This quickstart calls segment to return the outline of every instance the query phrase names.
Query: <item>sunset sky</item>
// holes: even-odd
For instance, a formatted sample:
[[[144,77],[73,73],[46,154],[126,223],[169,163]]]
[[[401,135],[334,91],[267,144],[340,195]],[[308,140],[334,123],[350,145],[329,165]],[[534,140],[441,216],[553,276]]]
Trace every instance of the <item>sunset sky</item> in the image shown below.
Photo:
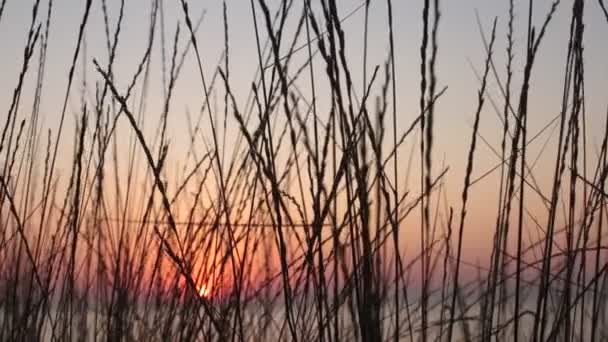
[[[479,84],[474,69],[481,74],[485,53],[476,18],[478,12],[484,33],[488,40],[493,18],[498,16],[497,37],[494,60],[502,78],[504,74],[508,0],[443,0],[441,6],[439,37],[438,76],[439,88],[449,87],[436,106],[434,174],[438,173],[444,161],[450,167],[446,187],[449,202],[457,211],[460,207],[460,194]],[[533,136],[559,113],[572,2],[563,0],[542,44],[533,73],[528,136]],[[67,76],[84,7],[83,0],[56,0],[54,4],[42,108],[44,127],[56,129],[67,82]],[[421,22],[421,1],[393,1],[396,52],[398,131],[402,132],[418,114]],[[586,70],[586,105],[589,155],[596,156],[605,119],[608,80],[607,41],[608,26],[595,1],[589,1],[586,10]],[[227,4],[230,47],[230,79],[240,106],[244,106],[258,64],[250,2],[243,0],[228,0]],[[32,1],[8,0],[0,25],[0,39],[3,43],[0,61],[0,106],[8,108],[23,60],[23,50],[31,17]],[[170,159],[177,165],[183,165],[188,138],[185,113],[189,110],[194,117],[201,105],[203,93],[194,55],[190,53],[176,87],[169,123]],[[151,1],[130,0],[126,2],[124,23],[115,72],[120,92],[124,90],[145,50]],[[472,255],[478,255],[477,249],[486,250],[491,235],[496,214],[497,178],[491,176],[473,186],[468,227],[474,231],[466,237]],[[189,1],[190,13],[196,19],[205,10],[205,15],[197,37],[208,83],[224,46],[223,34],[222,1]],[[372,1],[369,14],[368,80],[375,65],[383,66],[388,54],[387,9],[384,1]],[[94,58],[104,63],[107,59],[100,1],[94,1],[86,41],[88,82],[100,81],[92,62]],[[354,81],[358,97],[362,92],[362,64],[364,12],[361,8],[343,23],[347,35],[348,58],[355,68]],[[515,86],[520,84],[525,53],[527,1],[517,0],[515,4]],[[169,59],[176,25],[180,22],[180,52],[189,38],[179,0],[164,0],[167,52]],[[160,115],[163,96],[159,44],[155,42],[149,101],[146,105],[146,115],[156,119]],[[555,131],[534,169],[534,176],[546,194],[552,178],[550,172],[555,156]],[[488,100],[481,119],[480,133],[495,149],[500,147],[501,125]],[[72,132],[80,103],[80,90],[83,78],[80,58],[68,108],[68,132]],[[479,140],[474,179],[496,165],[500,159]],[[20,115],[24,118],[31,105],[35,72],[27,74]],[[529,158],[534,161],[549,136],[550,128],[530,146]],[[534,24],[540,26],[550,5],[548,1],[536,1]],[[344,16],[362,5],[360,0],[339,1],[339,10]],[[495,80],[492,76],[487,90],[500,109],[503,103]],[[115,24],[118,14],[119,0],[108,0],[111,26]],[[410,143],[401,151],[404,162],[414,140],[410,138]],[[318,74],[323,75],[322,62],[319,55],[315,61]],[[39,17],[46,17],[47,1],[42,1]],[[87,95],[92,104],[94,96],[94,86],[89,84]],[[61,162],[70,164],[71,154],[60,154]],[[304,77],[300,85],[302,92],[310,92]],[[292,17],[287,30],[292,33],[297,20]],[[73,142],[69,133],[61,141],[68,146]],[[540,205],[539,198],[530,192],[531,202]],[[407,188],[418,189],[417,176]],[[301,50],[299,60],[306,58],[306,50]],[[327,105],[327,100],[320,96],[320,106]],[[593,167],[596,161],[590,158],[589,163]],[[275,8],[278,1],[269,1]],[[7,116],[4,108],[0,117]],[[420,161],[414,161],[415,169]]]

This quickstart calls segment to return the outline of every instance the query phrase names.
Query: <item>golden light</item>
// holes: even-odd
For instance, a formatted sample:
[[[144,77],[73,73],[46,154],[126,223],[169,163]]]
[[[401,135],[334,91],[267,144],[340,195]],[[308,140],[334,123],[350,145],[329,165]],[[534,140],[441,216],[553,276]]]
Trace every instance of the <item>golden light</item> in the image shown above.
[[[210,294],[210,288],[206,285],[208,284],[199,284],[197,288],[200,296],[205,298],[209,298]]]

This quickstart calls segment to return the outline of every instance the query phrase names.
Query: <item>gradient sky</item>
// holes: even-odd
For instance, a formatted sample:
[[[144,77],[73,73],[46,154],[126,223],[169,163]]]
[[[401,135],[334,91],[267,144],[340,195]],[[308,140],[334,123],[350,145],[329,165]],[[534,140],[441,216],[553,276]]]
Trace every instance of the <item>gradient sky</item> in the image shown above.
[[[446,189],[452,205],[458,210],[464,169],[479,84],[472,66],[481,73],[485,53],[476,19],[477,10],[485,33],[488,37],[493,18],[498,17],[495,62],[502,76],[504,70],[508,0],[443,0],[441,4],[441,17],[439,35],[438,77],[439,87],[448,86],[448,90],[438,103],[436,109],[435,171],[439,169],[442,159],[450,168]],[[563,0],[541,47],[533,74],[529,120],[530,137],[559,113],[572,2]],[[67,83],[67,77],[85,1],[81,0],[56,0],[54,4],[42,112],[46,127],[55,129]],[[418,115],[420,40],[422,28],[421,13],[422,1],[393,0],[394,7],[399,129],[403,130]],[[594,157],[603,126],[608,100],[606,93],[608,82],[608,25],[595,1],[588,1],[586,11],[586,103],[589,143]],[[23,60],[23,50],[31,17],[32,0],[8,0],[0,25],[2,48],[0,55],[0,107],[8,108]],[[245,100],[257,65],[255,38],[250,2],[245,0],[228,0],[227,4],[230,41],[231,80],[238,99]],[[145,50],[151,0],[127,0],[123,33],[118,48],[117,74],[119,87],[123,90]],[[202,89],[196,65],[190,54],[176,89],[169,130],[173,152],[180,156],[180,138],[184,137],[186,108],[195,114],[201,105]],[[205,8],[206,14],[198,36],[206,75],[209,79],[223,48],[222,0],[196,1],[190,0],[191,15],[197,17]],[[476,239],[487,239],[493,230],[487,225],[492,224],[497,209],[483,204],[496,202],[496,178],[489,177],[476,185],[472,194],[470,216],[478,231]],[[371,1],[368,70],[383,64],[388,52],[387,13],[385,1]],[[92,58],[98,58],[103,63],[107,60],[100,0],[94,0],[87,36],[88,80],[98,80],[92,65]],[[342,24],[346,31],[349,59],[356,69],[362,65],[364,11],[360,10]],[[519,84],[523,68],[525,32],[527,16],[527,1],[516,0],[515,45],[515,85]],[[187,35],[179,0],[164,0],[167,46],[171,46],[177,22],[181,23],[181,48],[185,45]],[[161,96],[160,55],[156,44],[151,77],[151,101],[146,107],[156,119],[160,113]],[[498,149],[501,136],[501,125],[488,102],[482,116],[480,132],[489,143]],[[499,160],[480,140],[474,178],[494,166]],[[547,186],[551,180],[548,172],[556,151],[550,149],[541,156],[535,169],[535,175],[541,186]],[[68,108],[68,132],[73,132],[74,118],[72,114],[78,112],[82,74],[79,70]],[[551,1],[536,1],[534,20],[537,26],[542,22]],[[360,0],[342,0],[338,3],[343,16],[361,4]],[[496,81],[491,79],[488,91],[500,108],[502,103]],[[119,0],[107,0],[112,26],[116,22]],[[548,135],[544,134],[530,147],[530,156],[535,159]],[[25,117],[33,99],[23,96],[20,116]],[[25,87],[32,94],[35,72],[29,72]],[[359,71],[354,80],[360,96],[362,80]],[[47,1],[43,1],[39,20],[45,21]],[[7,109],[1,109],[0,121],[4,121]],[[67,134],[62,142],[69,144],[72,138]],[[471,243],[471,248],[486,248]],[[274,9],[279,1],[270,1]],[[322,65],[318,57],[315,65]]]

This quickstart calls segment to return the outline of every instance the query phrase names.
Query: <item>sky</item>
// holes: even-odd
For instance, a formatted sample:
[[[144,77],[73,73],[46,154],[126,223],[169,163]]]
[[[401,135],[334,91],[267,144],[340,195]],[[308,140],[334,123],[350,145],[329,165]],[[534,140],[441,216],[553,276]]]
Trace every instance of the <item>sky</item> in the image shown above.
[[[477,20],[477,15],[484,33],[488,38],[493,19],[497,18],[497,38],[494,61],[504,76],[508,4],[507,0],[444,0],[440,2],[439,51],[437,66],[439,89],[447,85],[447,90],[437,103],[435,125],[435,173],[443,162],[450,167],[446,190],[453,206],[458,208],[467,151],[469,145],[479,83],[474,72],[482,72],[485,53]],[[533,74],[529,121],[530,137],[544,127],[560,110],[569,25],[572,1],[562,1],[543,41]],[[420,46],[422,1],[393,0],[398,114],[398,130],[403,131],[418,114]],[[85,1],[81,0],[55,0],[42,105],[45,127],[56,128],[67,83],[67,77]],[[587,1],[585,51],[588,134],[591,146],[599,146],[607,106],[608,64],[607,23],[596,1]],[[231,81],[243,107],[257,66],[255,36],[250,2],[245,0],[227,0],[226,4],[229,28]],[[33,0],[8,0],[0,24],[0,39],[2,46],[0,57],[0,107],[8,108],[23,60],[23,50],[30,22]],[[117,84],[124,90],[145,50],[151,0],[127,0],[125,9],[123,33],[118,47]],[[183,73],[176,87],[168,133],[172,140],[171,153],[183,156],[186,140],[186,111],[196,113],[201,105],[202,88],[194,56],[191,52],[187,57]],[[197,35],[205,74],[209,80],[222,51],[224,30],[221,0],[206,1],[188,1],[193,18],[204,12],[204,19]],[[491,236],[496,209],[485,204],[496,202],[496,178],[491,176],[476,184],[472,193],[470,215],[475,223],[476,239],[483,241]],[[368,71],[377,65],[382,66],[388,54],[387,11],[385,1],[371,1],[369,19]],[[91,60],[107,61],[100,0],[94,0],[86,35],[86,67],[88,80],[98,80]],[[344,21],[348,50],[347,58],[356,66],[362,66],[364,10],[360,9]],[[525,31],[527,16],[527,1],[515,0],[515,84],[519,84],[523,72]],[[164,0],[167,47],[171,46],[177,22],[181,29],[180,47],[184,46],[188,37],[179,0]],[[150,97],[145,115],[157,118],[161,111],[162,83],[159,48],[157,44],[153,56]],[[480,133],[495,149],[500,146],[501,125],[488,102],[481,119]],[[540,155],[534,173],[542,188],[549,186],[551,179],[549,171],[555,156],[554,149]],[[483,142],[479,141],[474,178],[497,164],[499,160]],[[78,112],[80,97],[78,90],[84,76],[79,65],[68,109],[68,131],[74,127],[74,113]],[[534,22],[539,27],[547,12],[551,1],[535,1]],[[557,140],[546,133],[530,146],[531,155],[536,157],[547,138],[549,146]],[[339,2],[339,11],[345,16],[362,4],[360,0],[343,0]],[[496,81],[493,77],[488,84],[488,95],[501,107],[502,102]],[[118,15],[119,0],[107,0],[111,22],[114,26]],[[32,98],[23,97],[20,115],[26,117]],[[362,79],[360,71],[353,76],[357,91],[361,96]],[[35,73],[31,72],[26,79],[26,88],[32,91]],[[46,17],[47,1],[43,0],[39,21]],[[0,122],[6,117],[6,108],[0,111]],[[471,242],[470,249],[487,247]],[[93,87],[89,87],[88,98],[94,98]],[[62,143],[71,144],[71,138],[64,136]],[[317,70],[321,70],[322,60],[316,59]],[[276,8],[278,1],[269,1],[271,8]],[[71,155],[59,156],[69,163]],[[293,31],[293,17],[287,27]],[[303,81],[302,91],[310,90]]]

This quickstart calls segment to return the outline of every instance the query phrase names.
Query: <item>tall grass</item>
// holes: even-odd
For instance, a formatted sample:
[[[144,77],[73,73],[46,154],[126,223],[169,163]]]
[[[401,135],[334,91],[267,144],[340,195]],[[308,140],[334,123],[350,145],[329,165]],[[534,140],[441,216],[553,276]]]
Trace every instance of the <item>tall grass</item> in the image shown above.
[[[56,130],[45,128],[40,105],[50,84],[46,76],[48,42],[57,21],[53,1],[34,0],[18,76],[3,123],[0,150],[0,341],[134,341],[250,341],[285,340],[302,341],[605,340],[608,336],[605,242],[608,114],[587,113],[585,87],[585,53],[585,18],[588,11],[600,11],[608,22],[605,2],[553,0],[546,13],[534,14],[538,6],[531,0],[525,6],[509,0],[509,11],[489,27],[478,21],[485,54],[477,92],[470,95],[475,107],[462,182],[450,176],[450,166],[436,160],[436,127],[442,94],[449,90],[441,85],[441,1],[422,1],[419,76],[407,82],[420,82],[416,115],[410,118],[397,90],[397,65],[411,62],[400,58],[394,45],[399,38],[393,1],[362,1],[353,12],[343,12],[334,0],[279,1],[249,0],[256,50],[251,52],[257,70],[245,99],[235,89],[230,13],[233,2],[222,2],[223,51],[216,65],[204,58],[205,43],[198,32],[205,15],[195,18],[188,1],[150,0],[146,44],[130,75],[117,68],[127,23],[124,0],[112,4],[105,1],[84,1],[73,51],[64,51],[70,62]],[[563,88],[559,114],[536,133],[528,123],[535,68],[546,36],[560,10],[570,13],[569,37],[562,37],[568,53],[562,70]],[[469,213],[474,186],[495,171],[498,180],[489,183],[496,195],[496,214],[490,253],[475,265],[466,259],[465,237],[477,233]],[[184,72],[198,75],[199,112],[187,115],[187,131],[172,144],[171,121],[179,120],[176,102]],[[369,17],[371,5],[386,9],[385,33],[389,44],[382,65],[369,65]],[[543,145],[541,153],[554,156],[550,191],[539,188],[533,170],[537,161],[529,145],[550,129],[557,129],[556,143]],[[353,38],[346,33],[343,23],[360,10],[364,14],[361,59],[351,57]],[[88,56],[87,29],[95,16],[102,21],[106,55]],[[490,101],[500,121],[499,148],[492,147],[481,131]],[[479,168],[479,144],[486,144],[501,162],[488,172]],[[151,95],[151,78],[161,72],[163,105],[155,109]],[[601,145],[593,151],[588,125],[604,120]],[[505,67],[496,60],[500,25],[507,29]],[[515,13],[526,13],[525,42],[516,41]],[[450,203],[446,194],[448,185],[457,184],[460,199]],[[0,3],[0,28],[7,16],[5,0]],[[179,19],[166,16],[168,5],[179,9]],[[408,179],[419,170],[419,188],[412,187]],[[542,199],[541,209],[532,204],[532,193]],[[420,229],[419,235],[411,234],[410,222]],[[76,113],[69,113],[72,102],[79,101]],[[151,61],[160,54],[159,70]],[[491,97],[494,85],[500,98]]]

